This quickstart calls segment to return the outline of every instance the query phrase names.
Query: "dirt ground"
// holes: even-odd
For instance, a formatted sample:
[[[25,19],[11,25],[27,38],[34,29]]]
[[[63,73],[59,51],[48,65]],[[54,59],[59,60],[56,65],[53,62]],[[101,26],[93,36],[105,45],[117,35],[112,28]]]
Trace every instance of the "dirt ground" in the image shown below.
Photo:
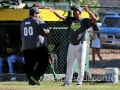
[[[90,73],[93,74],[105,74],[105,68],[118,68],[118,73],[120,76],[120,49],[101,49],[101,55],[105,63],[106,64],[104,68],[101,68],[102,62],[100,62],[99,58],[98,58],[96,54],[96,63],[95,67],[90,67]],[[89,55],[90,61],[89,65],[91,65],[92,57],[91,52],[91,48],[90,50],[90,54]]]

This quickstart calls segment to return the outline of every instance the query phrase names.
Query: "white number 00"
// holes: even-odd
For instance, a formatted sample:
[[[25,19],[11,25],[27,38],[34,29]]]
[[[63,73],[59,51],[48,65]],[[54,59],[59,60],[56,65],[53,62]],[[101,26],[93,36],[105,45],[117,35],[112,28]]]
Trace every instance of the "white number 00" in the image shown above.
[[[24,27],[24,36],[26,36],[31,35],[29,36],[33,35],[33,27],[29,26],[30,27]]]

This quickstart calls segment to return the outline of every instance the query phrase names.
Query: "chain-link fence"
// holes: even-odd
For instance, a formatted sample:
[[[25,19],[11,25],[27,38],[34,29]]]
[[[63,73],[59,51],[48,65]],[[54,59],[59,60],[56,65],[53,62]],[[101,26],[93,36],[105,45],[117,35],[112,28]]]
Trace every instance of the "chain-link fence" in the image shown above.
[[[97,32],[93,31],[89,33],[91,34],[95,34],[94,33],[98,34],[99,32],[101,40],[101,44],[100,55],[101,55],[104,62],[104,66],[103,68],[103,64],[99,55],[96,54],[95,57],[95,62],[96,62],[94,66],[93,67],[92,61],[93,63],[92,58],[93,60],[92,52],[92,48],[89,49],[91,49],[89,53],[89,63],[90,73],[93,74],[101,74],[105,75],[106,73],[107,68],[113,68],[111,69],[118,68],[118,75],[120,75],[119,69],[120,65],[120,60],[119,62],[120,58],[119,56],[120,48],[120,37],[119,39],[120,35],[119,36],[120,28],[119,30],[120,26],[119,23],[120,15],[119,17],[120,8],[118,7],[100,7],[97,12],[97,15],[99,19],[99,22],[97,24],[99,28],[99,31]]]
[[[92,56],[91,49],[90,47],[89,58],[89,70],[91,74],[104,74],[105,72],[105,68],[110,67],[115,67],[119,68],[120,66],[119,56],[120,50],[120,21],[120,15],[119,17],[120,8],[118,7],[108,7],[110,8],[104,7],[92,7],[89,9],[96,9],[97,14],[96,14],[99,19],[99,22],[97,23],[99,26],[99,31],[101,38],[101,42],[102,46],[100,50],[100,53],[102,57],[105,62],[105,67],[103,68],[101,68],[101,64],[102,65],[98,57],[97,56],[95,57],[96,63],[96,64],[93,68],[92,63]],[[65,74],[66,72],[66,62],[67,50],[69,41],[68,34],[69,33],[67,28],[65,24],[63,22],[59,21],[56,22],[52,21],[47,22],[45,21],[48,25],[50,28],[50,33],[51,34],[47,35],[49,44],[48,48],[51,54],[52,61],[55,69],[55,72],[58,74]],[[1,49],[4,45],[4,38],[6,33],[8,33],[11,37],[12,41],[17,45],[21,44],[20,26],[21,22],[9,21],[3,22],[5,21],[1,21],[0,24],[0,47]],[[16,63],[18,64],[13,66],[16,68],[14,72],[17,73],[25,73],[23,66],[25,65],[18,62]],[[9,71],[8,63],[6,59],[4,60],[3,61],[3,72],[1,73],[8,73]],[[51,73],[52,71],[48,66],[46,73]],[[112,15],[105,18],[106,17],[103,17],[108,15]],[[113,24],[119,24],[115,26]],[[89,32],[90,34],[94,32]]]
[[[63,22],[45,22],[49,25],[50,29],[50,34],[46,37],[48,37],[48,44],[49,44],[48,48],[50,53],[51,53],[51,57],[53,64],[55,68],[56,73],[65,73],[66,63],[66,57],[68,42],[68,32],[67,28]],[[0,45],[1,49],[5,46],[4,45],[5,40],[4,39],[6,34],[8,34],[10,37],[12,41],[16,46],[20,44],[21,44],[20,26],[21,22],[1,22],[0,25],[1,43]],[[7,62],[6,57],[4,61],[3,59],[3,73],[8,73],[9,71],[9,69],[7,65]],[[20,73],[24,71],[21,70],[21,67],[19,63],[18,64],[17,62],[18,66],[16,65],[14,65],[18,67],[15,67],[17,71],[14,71],[15,73],[18,72]],[[50,73],[50,69],[48,66],[48,71],[47,69],[46,73]],[[18,71],[19,70],[21,71]]]

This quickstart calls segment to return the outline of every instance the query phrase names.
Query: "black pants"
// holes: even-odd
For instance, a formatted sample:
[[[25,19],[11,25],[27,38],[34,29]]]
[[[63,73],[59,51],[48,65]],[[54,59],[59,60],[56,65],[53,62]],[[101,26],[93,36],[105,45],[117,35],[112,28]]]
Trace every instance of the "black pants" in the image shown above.
[[[37,80],[41,79],[40,78],[45,72],[48,66],[48,51],[47,47],[41,47],[43,48],[31,49],[27,50],[23,50],[23,54],[25,61],[26,75],[26,76],[30,82],[30,76],[32,76]],[[36,62],[38,63],[35,69],[34,69]]]

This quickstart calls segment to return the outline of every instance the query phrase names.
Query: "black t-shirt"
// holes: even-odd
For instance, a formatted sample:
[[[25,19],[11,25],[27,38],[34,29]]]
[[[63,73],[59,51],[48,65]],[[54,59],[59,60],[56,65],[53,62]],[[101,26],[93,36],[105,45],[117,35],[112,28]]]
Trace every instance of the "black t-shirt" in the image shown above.
[[[25,19],[24,19],[21,25],[21,29],[22,41],[22,49],[24,50],[29,49],[33,49],[47,46],[47,42],[46,38],[45,31],[49,29],[49,28],[45,23],[44,21],[39,18],[33,17],[29,17]]]
[[[16,45],[11,43],[12,44],[7,44],[5,43],[3,50],[3,52],[4,56],[8,56],[16,53],[15,52]]]
[[[85,40],[85,34],[87,29],[91,27],[91,19],[89,18],[80,19],[78,20],[72,17],[66,17],[66,25],[68,26],[69,34],[69,39],[70,43],[79,43],[80,41]]]

